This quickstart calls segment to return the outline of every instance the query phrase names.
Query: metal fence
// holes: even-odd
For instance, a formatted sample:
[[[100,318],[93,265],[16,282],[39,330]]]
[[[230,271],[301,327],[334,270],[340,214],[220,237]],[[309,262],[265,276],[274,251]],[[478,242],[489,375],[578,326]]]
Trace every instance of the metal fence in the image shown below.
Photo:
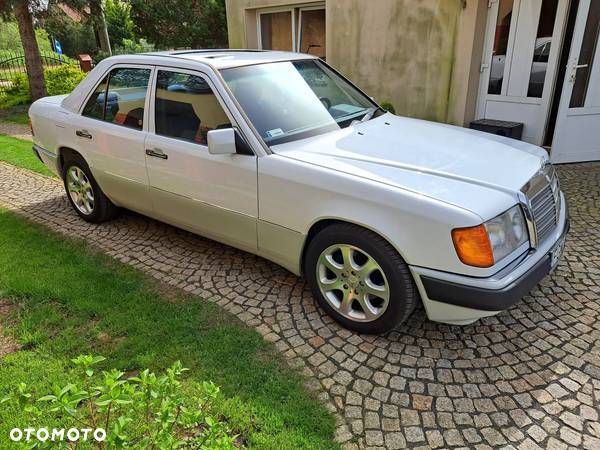
[[[13,85],[13,81],[18,74],[26,74],[27,72],[25,64],[24,53],[20,52],[0,51],[0,95],[7,94]],[[41,56],[42,63],[44,67],[55,67],[63,64],[67,64],[67,58],[64,57],[60,58],[56,53],[42,53]]]

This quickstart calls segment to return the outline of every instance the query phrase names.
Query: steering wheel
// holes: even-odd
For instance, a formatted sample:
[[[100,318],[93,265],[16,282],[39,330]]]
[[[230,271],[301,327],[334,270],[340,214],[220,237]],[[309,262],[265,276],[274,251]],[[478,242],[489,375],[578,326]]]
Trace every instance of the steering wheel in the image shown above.
[[[326,97],[319,97],[320,102],[323,104],[328,111],[331,107],[331,101]]]

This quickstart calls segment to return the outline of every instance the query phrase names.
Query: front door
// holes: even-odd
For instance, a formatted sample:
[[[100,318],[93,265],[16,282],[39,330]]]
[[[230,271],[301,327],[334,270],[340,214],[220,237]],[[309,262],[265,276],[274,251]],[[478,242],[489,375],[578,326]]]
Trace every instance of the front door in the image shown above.
[[[149,183],[155,216],[167,222],[243,249],[254,251],[257,247],[257,159],[255,155],[215,155],[208,153],[207,134],[209,130],[232,127],[232,120],[226,113],[209,79],[205,74],[181,69],[165,69],[157,68],[153,87],[150,127],[145,146]]]
[[[554,82],[566,16],[568,0],[490,0],[481,72],[476,118],[495,119],[524,123],[523,140],[540,145],[543,140]]]
[[[551,153],[551,160],[556,163],[561,163],[596,160],[600,160],[600,0],[580,0],[575,25],[570,53],[560,103],[556,127]]]

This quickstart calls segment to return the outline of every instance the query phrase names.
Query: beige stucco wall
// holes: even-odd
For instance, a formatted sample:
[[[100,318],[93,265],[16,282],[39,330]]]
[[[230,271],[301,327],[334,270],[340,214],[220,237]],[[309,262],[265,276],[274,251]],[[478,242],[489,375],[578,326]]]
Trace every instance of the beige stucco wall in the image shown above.
[[[481,18],[485,16],[483,10],[487,11],[487,0],[326,0],[327,61],[380,102],[386,100],[391,101],[398,114],[457,124],[467,123],[473,115],[478,80],[478,55],[481,39],[474,35],[482,32]],[[256,8],[312,3],[307,1],[287,0],[226,0],[230,47],[235,48],[256,48]]]

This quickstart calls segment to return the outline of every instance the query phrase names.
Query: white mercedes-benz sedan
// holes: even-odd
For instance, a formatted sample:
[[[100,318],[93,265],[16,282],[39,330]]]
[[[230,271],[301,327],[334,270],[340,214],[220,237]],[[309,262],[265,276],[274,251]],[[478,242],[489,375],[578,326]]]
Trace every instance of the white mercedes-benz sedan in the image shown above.
[[[453,126],[396,116],[382,110],[375,102],[323,61],[306,54],[241,50],[201,50],[120,56],[103,59],[70,95],[40,99],[30,107],[35,152],[49,168],[62,177],[69,200],[79,217],[98,224],[115,216],[119,208],[126,208],[272,260],[296,274],[304,274],[319,304],[338,322],[358,332],[377,333],[389,330],[406,320],[421,301],[430,320],[463,325],[507,309],[526,294],[559,263],[569,225],[567,207],[555,172],[544,149],[523,142]]]

